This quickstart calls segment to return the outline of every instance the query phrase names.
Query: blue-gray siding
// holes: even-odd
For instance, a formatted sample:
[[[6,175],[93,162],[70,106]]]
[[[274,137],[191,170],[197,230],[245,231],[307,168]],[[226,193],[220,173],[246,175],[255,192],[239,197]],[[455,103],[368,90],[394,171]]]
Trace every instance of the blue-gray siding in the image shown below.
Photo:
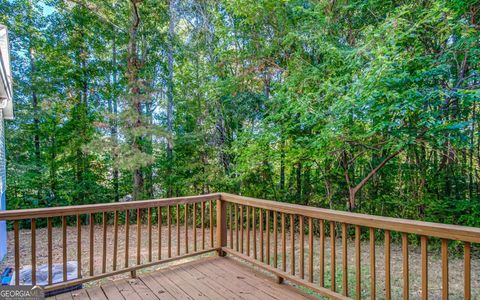
[[[6,190],[6,168],[5,147],[4,126],[3,113],[0,108],[0,180],[0,210],[6,210],[6,196],[5,198]],[[7,245],[6,226],[5,221],[0,221],[0,260],[3,259],[6,254],[7,249]]]

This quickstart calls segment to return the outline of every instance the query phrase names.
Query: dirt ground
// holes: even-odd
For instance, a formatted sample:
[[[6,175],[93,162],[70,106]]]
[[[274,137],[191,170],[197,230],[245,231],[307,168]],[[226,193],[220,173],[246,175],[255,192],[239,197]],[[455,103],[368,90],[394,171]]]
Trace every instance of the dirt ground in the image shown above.
[[[432,247],[429,251],[428,271],[429,281],[429,299],[441,299],[441,265],[440,250]],[[450,254],[449,259],[449,287],[450,299],[463,299],[463,260],[461,256]],[[391,247],[391,267],[392,299],[402,298],[403,289],[402,264],[402,252],[401,245],[393,243]],[[410,295],[411,299],[420,299],[421,293],[421,271],[420,250],[419,246],[409,246],[409,257]],[[363,241],[361,246],[362,298],[368,298],[370,287],[370,261],[368,241]],[[383,243],[379,242],[376,246],[375,261],[376,265],[377,299],[384,299],[384,250]],[[101,225],[96,225],[94,233],[94,273],[100,275],[102,266],[102,252],[103,230]],[[47,264],[47,233],[46,228],[39,228],[36,235],[37,265]],[[30,230],[20,230],[20,257],[22,266],[29,265],[31,261],[31,243]],[[480,257],[474,250],[472,254],[472,299],[480,299]],[[348,284],[351,297],[355,289],[355,262],[354,241],[349,239],[347,248],[348,256]],[[89,267],[89,226],[82,226],[82,271],[84,275],[88,275]],[[67,227],[67,260],[76,260],[77,236],[77,227]],[[53,230],[53,257],[54,263],[62,263],[62,229],[56,226]],[[125,226],[119,226],[118,237],[117,269],[124,266],[125,240]],[[136,261],[137,229],[135,225],[130,225],[129,250],[129,266],[135,265]],[[342,258],[341,239],[336,240],[336,289],[341,291],[342,280],[341,276]],[[13,233],[11,230],[8,234],[8,253],[7,258],[0,262],[0,271],[7,266],[13,266],[14,258],[14,240]],[[109,225],[107,229],[107,272],[112,270],[113,236],[113,226]],[[148,262],[148,232],[147,225],[142,225],[141,247],[142,262]],[[325,238],[325,278],[326,286],[330,287],[330,246],[329,239]],[[319,277],[319,237],[314,237],[314,282],[318,283]],[[152,233],[152,251],[153,261],[158,257],[158,231],[157,226],[153,224]],[[167,258],[167,225],[162,225],[162,258]],[[172,256],[176,256],[177,238],[177,226],[172,224]],[[180,255],[185,254],[185,232],[184,227],[180,225]],[[112,280],[129,276],[129,272],[88,284],[86,286],[97,285]],[[287,232],[287,271],[290,271],[290,234]],[[305,236],[305,274],[308,275],[308,237]],[[298,245],[299,237],[297,232],[296,239],[296,273],[299,273],[299,249]],[[202,250],[202,233],[201,228],[197,228],[197,250]],[[193,252],[193,228],[188,228],[189,251]],[[210,235],[208,225],[205,230],[205,248],[210,247]],[[279,267],[281,264],[281,234],[278,238]],[[138,272],[147,272],[164,267],[164,265],[142,270]],[[270,251],[273,253],[273,233],[270,233]],[[260,234],[257,232],[257,251],[260,251]],[[246,253],[246,231],[244,237],[244,250]],[[250,247],[253,254],[253,244],[251,240]],[[233,236],[235,248],[235,231]],[[271,253],[271,264],[274,257]]]

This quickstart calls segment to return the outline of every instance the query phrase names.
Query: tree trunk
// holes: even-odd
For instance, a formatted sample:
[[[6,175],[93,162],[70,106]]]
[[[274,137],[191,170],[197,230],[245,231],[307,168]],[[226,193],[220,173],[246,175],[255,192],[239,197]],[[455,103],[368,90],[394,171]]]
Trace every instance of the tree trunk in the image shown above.
[[[142,125],[142,118],[141,120],[142,113],[139,77],[138,76],[139,67],[140,63],[138,58],[137,47],[137,33],[140,22],[140,18],[137,5],[141,2],[137,0],[131,0],[132,20],[131,26],[129,32],[128,59],[127,67],[128,69],[128,81],[133,112],[135,115],[135,121],[132,127],[139,129]],[[133,169],[133,194],[132,196],[134,200],[138,200],[142,198],[144,183],[142,169],[138,166]],[[134,131],[133,134],[132,148],[138,153],[142,151],[142,138],[140,133]]]
[[[32,100],[33,111],[34,125],[34,150],[37,168],[40,166],[40,148],[39,125],[39,108],[35,85],[36,87],[35,72],[36,74],[35,58],[35,51],[31,43],[30,46],[29,52],[30,58],[31,74],[31,78]]]
[[[386,165],[386,163],[401,153],[404,149],[401,149],[388,156],[382,161],[373,169],[354,187],[350,187],[350,178],[348,172],[348,165],[345,164],[346,160],[346,154],[344,157],[344,161],[345,175],[347,183],[349,190],[349,197],[348,206],[349,210],[353,210],[355,207],[356,197],[356,193],[362,189],[366,184],[374,175],[378,173],[378,171]]]
[[[116,165],[116,161],[118,160],[118,155],[117,151],[118,143],[118,128],[117,115],[118,111],[117,90],[117,61],[116,38],[114,33],[112,40],[112,58],[113,72],[112,93],[110,108],[110,132],[113,144],[115,150],[113,154],[113,161],[114,161],[112,174],[113,178],[113,182],[114,198],[115,202],[118,202],[120,198],[119,191],[119,171]]]
[[[168,31],[167,57],[168,63],[167,97],[167,130],[169,136],[167,140],[167,197],[172,197],[173,193],[172,178],[171,180],[173,165],[173,111],[174,107],[173,82],[173,65],[174,61],[173,52],[173,44],[175,24],[175,0],[169,0],[169,15],[170,17]]]
[[[282,193],[282,197],[284,196],[285,186],[285,142],[283,138],[283,136],[281,142],[281,147],[280,152],[281,150],[280,159],[280,180],[279,184],[281,193]]]

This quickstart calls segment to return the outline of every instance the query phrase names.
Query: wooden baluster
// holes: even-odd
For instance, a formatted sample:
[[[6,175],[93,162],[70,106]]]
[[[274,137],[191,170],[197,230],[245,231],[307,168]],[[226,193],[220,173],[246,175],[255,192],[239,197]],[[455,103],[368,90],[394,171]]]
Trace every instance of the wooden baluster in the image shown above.
[[[427,241],[428,241],[426,236],[421,236],[421,266],[422,270],[421,272],[422,290],[422,299],[424,300],[428,299],[428,246]]]
[[[176,233],[177,241],[176,246],[177,244],[176,251],[178,257],[180,254],[180,207],[178,203],[176,206]]]
[[[282,268],[283,272],[286,272],[286,230],[285,213],[282,212],[281,214],[281,218],[282,236]]]
[[[202,239],[202,250],[205,250],[205,202],[202,202],[201,205],[201,221]]]
[[[62,216],[62,265],[63,271],[62,269],[63,275],[63,282],[67,281],[67,233],[67,218],[66,216]]]
[[[263,209],[260,208],[259,211],[259,223],[260,241],[260,261],[263,262],[264,262],[264,226],[263,213]]]
[[[342,278],[343,290],[343,295],[348,296],[348,273],[347,254],[348,256],[347,249],[347,225],[346,223],[342,223],[342,267],[343,271]]]
[[[89,236],[89,265],[89,272],[90,276],[93,276],[94,274],[94,223],[95,225],[94,214],[92,213],[90,213],[89,222],[90,224],[89,229],[90,227]]]
[[[270,264],[270,211],[268,210],[265,211],[266,215],[265,225],[266,235],[266,251],[265,249],[266,255],[266,263],[269,264]]]
[[[324,287],[325,285],[324,274],[325,276],[325,266],[324,262],[325,256],[325,236],[324,232],[325,232],[324,224],[324,220],[320,219],[319,220],[319,231],[320,236],[319,241],[319,283],[320,287]]]
[[[274,245],[274,250],[273,248],[274,254],[273,263],[275,268],[279,267],[278,266],[278,228],[277,211],[273,211],[273,231],[274,237],[273,235]]]
[[[247,255],[250,256],[250,218],[250,207],[248,206],[246,206],[246,222],[247,240],[246,245],[247,251]]]
[[[105,273],[106,271],[106,263],[107,245],[107,212],[103,212],[103,220],[102,218],[103,224],[103,238],[102,257],[102,273]]]
[[[15,219],[14,224],[14,238],[15,258],[14,257],[15,262],[14,266],[15,272],[15,284],[16,286],[20,285],[20,251],[19,230],[19,221]],[[51,252],[53,251],[49,251],[49,256],[51,259]],[[50,238],[50,244],[51,242],[51,236]],[[48,273],[51,274],[51,272]]]
[[[376,283],[375,262],[375,230],[374,228],[370,228],[370,277],[371,299],[374,300],[376,297]]]
[[[239,234],[238,217],[238,204],[235,204],[234,208],[235,210],[234,214],[235,222],[235,250],[238,251],[239,249]]]
[[[314,231],[313,224],[313,220],[310,216],[308,219],[309,231],[309,282],[312,283],[313,283],[313,247],[314,234],[313,229]]]
[[[471,298],[471,245],[469,242],[465,242],[464,245],[464,299],[466,300],[470,300]]]
[[[214,219],[213,206],[213,202],[214,201],[210,200],[210,207],[209,205],[210,213],[210,247],[213,248],[214,246]]]
[[[243,217],[244,219],[243,205],[241,205],[240,208],[240,251],[243,255],[244,251],[244,234]]]
[[[113,265],[112,267],[113,271],[116,271],[117,267],[117,263],[118,245],[118,228],[119,214],[117,210],[115,210],[114,213],[114,227],[113,246]]]
[[[36,219],[31,219],[31,258],[32,270],[31,274],[32,278],[32,285],[36,285]]]
[[[184,218],[185,236],[185,253],[187,254],[189,253],[188,236],[188,205],[187,202],[184,206]]]
[[[442,267],[442,298],[443,300],[447,300],[449,298],[448,283],[448,276],[449,278],[448,271],[448,240],[444,239],[442,239],[441,246]]]
[[[300,228],[299,233],[300,237],[299,241],[300,247],[300,255],[299,259],[300,269],[300,278],[304,279],[304,218],[303,216],[299,216],[299,220]]]
[[[129,237],[130,219],[130,211],[128,208],[125,212],[125,262],[124,264],[126,269],[128,267],[129,263]]]
[[[361,239],[360,241],[361,235],[361,227],[357,225],[355,227],[355,254],[356,284],[356,298],[357,300],[361,299]]]
[[[167,254],[168,258],[171,258],[172,253],[171,249],[172,244],[171,240],[172,226],[172,217],[171,219],[172,210],[171,206],[168,206],[167,211],[167,221],[168,233],[167,246],[168,244]]]
[[[390,257],[391,253],[391,239],[390,232],[389,230],[385,230],[384,234],[385,234],[384,240],[385,262],[385,280],[386,300],[392,299],[391,298],[391,270],[390,272],[391,265],[391,261]]]
[[[148,233],[148,262],[152,262],[152,207],[149,207],[147,213],[148,221],[147,219]]]
[[[226,252],[222,249],[227,246],[227,202],[220,199],[219,197],[216,201],[216,241],[217,249],[216,251],[218,256],[225,256]]]
[[[336,244],[335,237],[335,222],[331,221],[330,224],[330,236],[331,256],[331,260],[330,264],[331,270],[330,269],[331,277],[331,289],[332,291],[336,291],[336,260],[335,256],[336,252],[336,247],[335,242]]]
[[[294,275],[295,275],[295,230],[294,225],[295,227],[294,220],[294,216],[292,213],[290,216],[290,224],[291,242],[291,274]]]
[[[162,258],[162,254],[161,256],[162,250],[162,224],[163,220],[162,215],[162,207],[159,206],[157,209],[158,213],[157,219],[158,237],[158,260],[161,260]]]
[[[230,241],[230,249],[233,249],[233,215],[234,204],[230,204],[229,207],[229,217]]]
[[[256,225],[256,219],[255,214],[256,208],[254,207],[252,207],[252,220],[253,238],[253,249],[254,259],[257,259],[257,243],[256,232],[257,234]]]
[[[409,268],[408,247],[408,236],[406,233],[402,233],[402,246],[403,266],[403,298],[404,300],[408,300],[409,298]]]
[[[197,209],[196,207],[196,203],[193,203],[193,251],[196,252],[197,250],[197,228],[196,213]]]
[[[47,260],[48,276],[48,285],[51,285],[53,282],[53,274],[52,269],[53,261],[52,240],[52,218],[50,217],[48,218],[47,219],[47,248],[48,256]],[[78,242],[77,245],[78,247]]]
[[[137,255],[136,264],[139,265],[141,264],[141,225],[142,227],[141,220],[141,209],[138,208],[137,211],[137,251]]]

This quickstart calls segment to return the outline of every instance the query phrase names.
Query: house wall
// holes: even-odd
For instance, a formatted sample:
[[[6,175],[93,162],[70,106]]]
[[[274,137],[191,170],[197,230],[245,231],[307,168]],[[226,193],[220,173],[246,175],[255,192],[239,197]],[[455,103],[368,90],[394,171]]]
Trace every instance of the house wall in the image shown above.
[[[0,210],[6,210],[6,166],[5,149],[4,126],[3,112],[0,108]],[[0,221],[0,261],[5,257],[7,250],[7,242],[6,221]]]

